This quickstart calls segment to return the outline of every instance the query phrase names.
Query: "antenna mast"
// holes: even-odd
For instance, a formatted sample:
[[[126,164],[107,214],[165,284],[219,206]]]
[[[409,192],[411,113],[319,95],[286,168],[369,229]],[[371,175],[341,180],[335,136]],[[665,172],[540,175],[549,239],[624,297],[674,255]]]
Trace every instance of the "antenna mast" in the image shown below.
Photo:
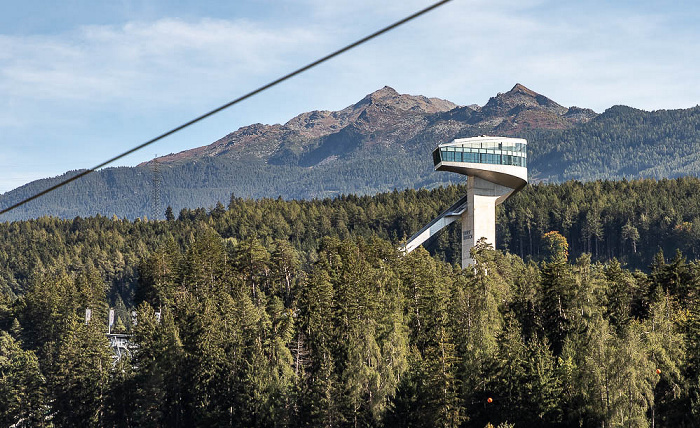
[[[151,164],[152,174],[152,187],[153,193],[152,197],[151,218],[154,221],[162,217],[161,202],[161,191],[162,175],[160,169],[159,161],[156,153],[153,160]]]

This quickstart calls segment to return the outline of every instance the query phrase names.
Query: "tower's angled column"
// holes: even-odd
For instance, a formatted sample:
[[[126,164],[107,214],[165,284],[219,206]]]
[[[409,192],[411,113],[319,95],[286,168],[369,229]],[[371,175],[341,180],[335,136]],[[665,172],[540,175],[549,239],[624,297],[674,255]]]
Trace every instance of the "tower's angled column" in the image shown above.
[[[478,177],[469,176],[467,183],[467,209],[462,215],[462,268],[473,265],[474,261],[470,256],[470,250],[480,238],[485,237],[486,241],[495,247],[495,226],[496,222],[495,207],[503,201],[514,189],[491,182]]]

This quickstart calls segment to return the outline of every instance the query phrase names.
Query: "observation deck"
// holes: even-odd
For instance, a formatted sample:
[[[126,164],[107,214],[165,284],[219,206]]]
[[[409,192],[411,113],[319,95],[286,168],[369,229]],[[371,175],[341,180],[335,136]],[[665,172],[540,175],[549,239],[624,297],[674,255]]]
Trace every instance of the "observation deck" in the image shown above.
[[[478,177],[493,183],[511,188],[515,192],[523,188],[527,183],[527,143],[526,139],[482,136],[469,138],[456,139],[448,143],[440,144],[433,152],[433,158],[435,170],[453,172],[469,176]]]
[[[449,224],[461,218],[462,236],[462,268],[466,267],[475,263],[469,252],[479,239],[485,238],[487,242],[495,246],[495,207],[527,184],[527,140],[516,138],[482,136],[469,138],[456,139],[448,143],[439,144],[432,154],[435,170],[454,172],[467,176],[467,195],[424,227],[409,239],[403,249],[408,253],[433,236],[440,230]]]

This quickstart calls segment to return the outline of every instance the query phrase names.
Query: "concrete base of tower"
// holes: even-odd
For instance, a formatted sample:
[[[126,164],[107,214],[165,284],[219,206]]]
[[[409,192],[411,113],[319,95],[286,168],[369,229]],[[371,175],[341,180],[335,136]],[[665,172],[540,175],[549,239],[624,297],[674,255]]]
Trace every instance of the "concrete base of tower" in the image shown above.
[[[487,243],[491,244],[495,247],[495,226],[496,222],[495,207],[506,199],[515,189],[494,183],[478,177],[469,176],[467,183],[467,208],[462,215],[462,269],[475,263],[469,253],[479,239],[485,238]]]

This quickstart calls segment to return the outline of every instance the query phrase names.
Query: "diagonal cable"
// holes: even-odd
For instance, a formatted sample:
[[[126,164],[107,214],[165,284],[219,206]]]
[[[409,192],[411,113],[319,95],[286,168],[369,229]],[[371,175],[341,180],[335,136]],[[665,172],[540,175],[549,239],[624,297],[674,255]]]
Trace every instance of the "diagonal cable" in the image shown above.
[[[289,79],[371,40],[400,26],[422,15],[447,3],[452,0],[441,0],[394,23],[337,50],[321,58],[283,76],[202,115],[170,130],[127,151],[60,182],[15,204],[0,211],[0,215],[15,209],[29,202],[83,177],[97,170],[169,136],[219,112],[258,94],[272,87]]]

